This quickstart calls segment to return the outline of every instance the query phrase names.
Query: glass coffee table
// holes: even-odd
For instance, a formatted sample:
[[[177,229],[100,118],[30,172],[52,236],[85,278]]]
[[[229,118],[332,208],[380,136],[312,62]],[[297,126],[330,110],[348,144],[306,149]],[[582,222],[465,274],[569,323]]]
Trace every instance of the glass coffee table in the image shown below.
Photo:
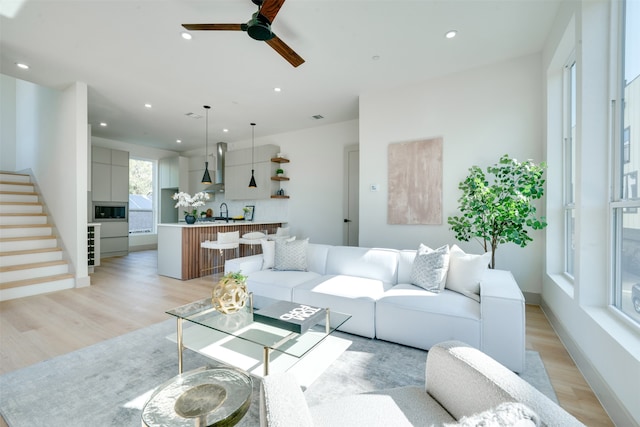
[[[209,357],[255,373],[255,367],[262,364],[262,376],[268,375],[271,367],[277,358],[276,366],[280,370],[286,370],[320,346],[334,331],[351,318],[351,315],[326,309],[326,315],[322,316],[305,331],[298,333],[282,327],[275,326],[254,317],[254,311],[271,306],[281,301],[252,295],[243,309],[235,313],[227,314],[220,313],[212,305],[210,297],[172,309],[166,312],[177,319],[178,374],[183,372],[183,351],[186,346]]]

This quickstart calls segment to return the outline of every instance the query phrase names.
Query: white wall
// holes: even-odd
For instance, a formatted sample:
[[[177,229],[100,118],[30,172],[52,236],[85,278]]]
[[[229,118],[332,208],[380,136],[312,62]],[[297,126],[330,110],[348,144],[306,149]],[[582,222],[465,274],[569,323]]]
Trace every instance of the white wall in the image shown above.
[[[55,224],[58,237],[67,254],[76,278],[76,286],[85,286],[89,284],[87,260],[87,221],[86,214],[87,192],[87,169],[86,160],[88,143],[87,126],[87,86],[83,83],[75,83],[61,92],[2,75],[3,93],[16,94],[2,99],[2,113],[6,112],[13,121],[3,118],[2,145],[2,155],[14,153],[13,159],[3,159],[3,166],[16,171],[31,170],[47,210]]]
[[[420,243],[433,247],[457,242],[447,223],[447,217],[458,214],[459,182],[465,178],[471,165],[483,167],[496,163],[504,153],[522,160],[531,159],[537,162],[542,161],[543,132],[541,60],[540,55],[531,55],[505,62],[391,90],[365,93],[360,98],[360,245],[416,249]],[[422,139],[443,136],[443,176],[442,225],[387,225],[387,150],[390,143]],[[541,292],[542,270],[543,232],[532,232],[533,241],[525,249],[512,244],[501,245],[496,252],[496,267],[512,271],[522,290],[537,293]],[[465,251],[480,253],[484,250],[476,241],[458,243]],[[380,191],[370,192],[370,184],[378,184]]]
[[[290,163],[284,164],[283,168],[291,179],[283,184],[290,199],[281,200],[277,199],[249,201],[234,201],[226,200],[220,194],[216,194],[215,200],[207,204],[217,212],[221,201],[228,203],[230,215],[241,213],[241,207],[248,204],[256,204],[256,221],[288,221],[292,233],[300,238],[309,237],[311,242],[338,245],[343,244],[343,209],[344,175],[343,165],[344,147],[358,143],[358,121],[354,120],[297,131],[255,138],[255,145],[275,144],[290,159]],[[236,150],[252,146],[250,140],[231,143],[228,150]]]
[[[561,224],[547,227],[546,273],[543,277],[542,306],[572,357],[616,425],[640,425],[640,400],[637,386],[640,382],[640,339],[637,325],[633,325],[608,304],[611,279],[609,272],[610,251],[609,176],[609,97],[608,89],[610,58],[610,37],[611,5],[618,6],[620,2],[601,1],[565,2],[560,10],[543,53],[543,68],[547,77],[548,162],[556,166],[553,174],[549,176],[548,187],[555,189],[548,192],[547,217],[562,222],[562,165],[560,105],[562,101],[561,68],[574,48],[576,52],[576,94],[578,103],[576,131],[576,199],[575,276],[573,282],[564,277],[562,260],[563,228]]]

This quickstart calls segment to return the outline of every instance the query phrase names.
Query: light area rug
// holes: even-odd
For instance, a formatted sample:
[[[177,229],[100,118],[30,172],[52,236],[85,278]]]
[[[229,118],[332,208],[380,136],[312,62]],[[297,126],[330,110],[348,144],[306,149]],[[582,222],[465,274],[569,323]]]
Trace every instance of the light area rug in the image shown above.
[[[155,387],[177,375],[177,345],[165,338],[175,332],[175,320],[163,322],[0,376],[0,412],[10,427],[62,427],[109,426],[118,427],[139,426],[142,407]],[[396,344],[335,332],[336,337],[352,343],[306,390],[305,395],[310,405],[351,394],[385,388],[424,383],[426,352]],[[525,371],[522,377],[555,401],[557,400],[539,355],[527,350]],[[239,426],[259,426],[259,379],[255,379],[251,408]],[[185,371],[209,365],[214,366],[218,363],[196,352],[186,350],[183,359]]]

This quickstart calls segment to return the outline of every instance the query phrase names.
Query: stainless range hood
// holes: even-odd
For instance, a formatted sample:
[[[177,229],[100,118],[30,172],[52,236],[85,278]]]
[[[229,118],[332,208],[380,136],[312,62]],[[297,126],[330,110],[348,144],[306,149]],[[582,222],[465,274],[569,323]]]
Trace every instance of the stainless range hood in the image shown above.
[[[205,188],[203,191],[212,193],[213,192],[224,192],[225,165],[225,161],[227,149],[227,143],[223,142],[218,142],[216,145],[216,154],[215,171],[214,182]]]

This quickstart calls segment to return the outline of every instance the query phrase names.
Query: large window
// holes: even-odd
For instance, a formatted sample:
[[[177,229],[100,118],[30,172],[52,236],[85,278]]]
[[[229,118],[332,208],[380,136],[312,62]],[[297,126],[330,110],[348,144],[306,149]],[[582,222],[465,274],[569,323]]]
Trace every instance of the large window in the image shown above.
[[[631,318],[640,323],[640,195],[638,191],[638,172],[640,168],[640,142],[638,133],[640,126],[640,1],[625,1],[622,13],[620,39],[622,57],[619,62],[619,80],[617,92],[614,97],[615,112],[614,129],[615,146],[614,169],[616,178],[614,184],[615,189],[612,206],[612,213],[614,221],[614,272],[613,305]]]
[[[154,222],[153,183],[153,161],[132,158],[129,162],[129,235],[135,234],[154,233]]]
[[[574,273],[575,245],[575,146],[576,124],[576,66],[575,57],[573,53],[564,68],[563,77],[563,116],[562,114],[563,138],[564,193],[563,197],[564,219],[564,265],[565,273],[573,279]]]

